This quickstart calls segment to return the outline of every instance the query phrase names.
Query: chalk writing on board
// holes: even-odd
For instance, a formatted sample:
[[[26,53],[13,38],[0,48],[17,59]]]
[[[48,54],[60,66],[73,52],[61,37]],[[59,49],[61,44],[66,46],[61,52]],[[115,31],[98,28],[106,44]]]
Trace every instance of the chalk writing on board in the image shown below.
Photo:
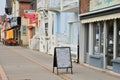
[[[58,62],[57,65],[59,67],[71,67],[70,55],[69,48],[57,48],[56,50],[57,62]]]
[[[53,61],[54,59],[53,64],[53,73],[54,71],[54,67],[58,68],[57,69],[57,75],[58,73],[58,69],[61,69],[66,68],[68,73],[68,68],[71,68],[71,75],[73,73],[72,70],[72,65],[71,56],[70,47],[56,47],[54,50],[54,57]]]

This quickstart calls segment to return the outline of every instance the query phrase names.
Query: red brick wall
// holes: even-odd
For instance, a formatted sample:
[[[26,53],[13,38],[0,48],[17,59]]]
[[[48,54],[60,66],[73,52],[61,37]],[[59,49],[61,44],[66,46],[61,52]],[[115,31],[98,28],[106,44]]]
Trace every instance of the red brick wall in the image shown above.
[[[80,14],[89,12],[89,0],[80,0]]]
[[[19,12],[21,17],[22,15],[23,17],[24,11],[25,10],[30,10],[30,6],[31,8],[30,3],[20,3],[20,8],[19,6],[20,10],[20,12]]]

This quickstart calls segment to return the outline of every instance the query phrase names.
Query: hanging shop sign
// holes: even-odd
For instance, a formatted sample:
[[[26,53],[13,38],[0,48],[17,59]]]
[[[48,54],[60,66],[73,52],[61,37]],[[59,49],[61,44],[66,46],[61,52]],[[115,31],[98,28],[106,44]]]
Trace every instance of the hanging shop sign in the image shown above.
[[[38,22],[38,14],[34,13],[32,14],[24,14],[24,18],[30,19],[29,20],[30,24],[33,24]]]
[[[35,17],[35,16],[34,12],[33,14],[24,14],[24,18],[30,18],[28,19],[33,18]]]
[[[11,26],[13,27],[22,25],[21,24],[21,17],[13,17],[11,20]]]
[[[18,25],[17,22],[17,17],[13,17],[15,18],[12,18],[11,22],[11,26],[15,26]]]
[[[36,15],[32,18],[30,18],[30,24],[33,24],[38,22],[38,14],[34,14]]]
[[[90,0],[90,11],[97,10],[101,9],[115,6],[120,5],[120,0]]]

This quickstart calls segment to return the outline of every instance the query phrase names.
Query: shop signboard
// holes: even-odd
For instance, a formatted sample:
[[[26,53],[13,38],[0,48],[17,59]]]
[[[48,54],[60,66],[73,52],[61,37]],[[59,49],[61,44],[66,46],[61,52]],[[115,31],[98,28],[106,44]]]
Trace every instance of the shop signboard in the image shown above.
[[[63,68],[67,69],[68,72],[68,68],[71,68],[71,74],[72,72],[72,65],[71,54],[70,47],[55,47],[54,52],[53,66],[53,73],[54,71],[55,66],[57,69],[57,75],[58,73],[58,69],[65,69]]]
[[[90,0],[90,10],[89,11],[99,10],[105,8],[111,7],[115,6],[120,5],[120,0]]]

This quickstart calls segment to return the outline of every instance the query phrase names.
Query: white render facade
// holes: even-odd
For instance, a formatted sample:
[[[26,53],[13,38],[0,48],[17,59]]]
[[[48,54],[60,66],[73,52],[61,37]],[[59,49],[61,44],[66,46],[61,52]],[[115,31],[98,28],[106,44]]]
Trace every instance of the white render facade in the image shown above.
[[[39,34],[40,40],[39,49],[42,53],[43,52],[50,54],[53,54],[54,52],[54,47],[61,46],[68,46],[72,48],[73,49],[72,53],[75,58],[77,58],[78,54],[77,56],[78,51],[77,49],[78,43],[79,21],[78,17],[79,7],[78,9],[79,0],[49,0],[45,1],[47,0],[42,0],[40,1],[38,0],[37,5],[37,11],[39,12],[41,16],[40,22],[41,26],[40,24],[40,30],[39,28],[40,32]],[[55,4],[57,5],[54,5]]]
[[[12,16],[15,17],[19,17],[19,4],[18,0],[12,0]]]

